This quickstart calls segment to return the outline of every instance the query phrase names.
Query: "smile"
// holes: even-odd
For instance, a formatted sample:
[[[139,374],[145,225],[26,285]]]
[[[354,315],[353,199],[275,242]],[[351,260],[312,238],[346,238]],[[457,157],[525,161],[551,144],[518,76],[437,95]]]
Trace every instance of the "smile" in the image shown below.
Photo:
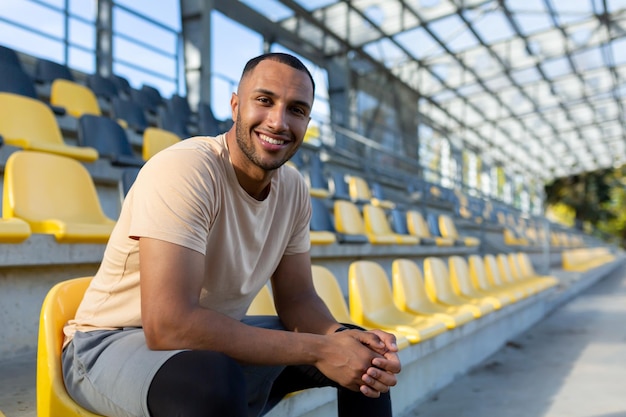
[[[273,145],[282,145],[286,143],[286,141],[278,139],[274,139],[268,136],[261,134],[259,134],[259,138],[263,141]]]

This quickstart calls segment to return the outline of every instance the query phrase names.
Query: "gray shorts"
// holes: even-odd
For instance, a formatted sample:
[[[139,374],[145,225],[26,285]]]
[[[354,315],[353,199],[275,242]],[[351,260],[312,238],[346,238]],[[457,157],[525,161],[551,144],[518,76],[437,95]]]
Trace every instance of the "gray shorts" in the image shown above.
[[[162,365],[170,358],[182,350],[160,351],[150,350],[146,345],[143,328],[127,328],[126,329],[84,332],[77,332],[72,341],[64,350],[62,360],[65,385],[72,398],[85,408],[97,414],[120,417],[150,417],[147,403],[148,391],[153,378]],[[284,366],[255,366],[243,365],[248,395],[249,415],[254,416],[259,415],[264,408],[273,381],[283,370]],[[245,317],[245,323],[259,327],[275,329],[284,329],[278,319],[272,316]]]

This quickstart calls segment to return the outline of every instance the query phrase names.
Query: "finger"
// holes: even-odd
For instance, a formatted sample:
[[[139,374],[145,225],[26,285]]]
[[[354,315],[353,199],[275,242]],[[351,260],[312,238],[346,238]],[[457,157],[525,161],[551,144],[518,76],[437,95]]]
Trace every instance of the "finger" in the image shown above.
[[[373,358],[372,363],[373,366],[394,374],[400,373],[401,369],[401,364],[397,354],[390,352],[383,357],[379,357]]]
[[[384,386],[388,388],[397,384],[397,379],[395,374],[376,368],[372,367],[367,370],[366,374],[371,378],[377,381]],[[377,388],[377,386],[373,386],[371,387]]]
[[[367,346],[374,351],[382,355],[387,352],[387,348],[384,341],[374,333],[369,331],[360,331],[354,333],[354,336],[363,344]]]
[[[372,389],[366,385],[361,385],[360,388],[360,392],[366,396],[372,398],[379,398],[380,396],[380,392]]]
[[[385,393],[389,391],[389,385],[387,385],[372,377],[368,374],[367,373],[362,376],[363,383],[364,382],[367,386],[367,387],[371,389],[380,393]],[[392,374],[387,374],[390,375]]]
[[[396,341],[396,335],[377,329],[376,329],[369,331],[377,335],[383,342],[389,351],[390,350],[396,352],[399,350]]]

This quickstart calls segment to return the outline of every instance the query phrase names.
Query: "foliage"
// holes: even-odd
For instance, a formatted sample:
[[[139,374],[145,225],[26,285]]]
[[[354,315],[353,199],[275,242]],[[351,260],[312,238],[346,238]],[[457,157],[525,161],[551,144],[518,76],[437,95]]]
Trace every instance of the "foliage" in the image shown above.
[[[588,224],[601,231],[615,236],[622,242],[626,242],[626,212],[624,208],[626,204],[626,166],[614,169],[608,169],[583,173],[569,177],[557,179],[545,186],[546,198],[546,212],[566,223],[573,210],[575,226],[582,229],[584,224]]]

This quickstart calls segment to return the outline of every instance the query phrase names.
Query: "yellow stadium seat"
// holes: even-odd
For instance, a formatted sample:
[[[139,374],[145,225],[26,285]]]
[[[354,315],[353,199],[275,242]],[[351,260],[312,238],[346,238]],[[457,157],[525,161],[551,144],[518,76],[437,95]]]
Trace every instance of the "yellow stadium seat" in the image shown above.
[[[170,146],[180,142],[181,138],[174,133],[166,130],[154,127],[149,127],[145,129],[143,135],[142,156],[145,162],[160,151]]]
[[[442,237],[452,238],[456,241],[462,242],[465,246],[476,246],[480,245],[480,239],[474,237],[466,236],[460,236],[452,219],[450,216],[441,213],[438,217],[438,221],[439,227]]]
[[[64,108],[69,115],[78,118],[84,114],[89,114],[98,116],[102,115],[96,96],[91,89],[76,82],[60,78],[52,81],[50,96],[50,104]]]
[[[525,288],[525,286],[517,284],[513,284],[509,282],[501,275],[496,256],[489,254],[483,257],[487,278],[491,285],[497,289],[509,291],[513,294],[516,300],[522,299],[532,294],[530,290]]]
[[[474,300],[481,304],[490,304],[494,309],[498,310],[504,305],[500,299],[487,294],[483,294],[474,287],[471,278],[468,263],[464,257],[458,256],[451,256],[448,260],[449,271],[452,287],[456,294],[467,299]]]
[[[437,246],[454,246],[455,242],[453,238],[449,238],[438,236],[432,236],[425,220],[422,214],[415,210],[408,210],[406,214],[407,226],[410,234],[419,238],[420,240],[425,239],[432,239]]]
[[[493,305],[486,303],[482,303],[476,300],[462,297],[455,293],[453,288],[448,269],[444,261],[435,257],[427,257],[424,262],[425,289],[429,297],[444,305],[461,306],[467,306],[466,308],[471,310],[476,319],[494,311]]]
[[[0,243],[19,243],[29,238],[31,234],[30,226],[23,220],[16,218],[0,218]]]
[[[317,293],[329,309],[334,318],[340,323],[357,325],[350,316],[349,310],[342,291],[333,273],[325,267],[313,264],[312,269],[313,282]],[[380,329],[392,333],[396,336],[396,343],[399,349],[402,349],[409,346],[409,340],[401,333],[392,329],[383,328]]]
[[[406,259],[395,259],[392,264],[392,285],[394,302],[399,309],[412,314],[419,314],[431,316],[441,321],[449,328],[454,328],[466,323],[474,319],[474,315],[471,309],[464,306],[447,306],[435,303],[432,299],[429,298],[426,292],[422,274],[418,266],[413,261]]]
[[[37,417],[98,417],[98,415],[91,413],[74,402],[65,389],[61,366],[61,355],[64,338],[63,329],[68,320],[72,319],[91,280],[90,276],[65,281],[57,284],[50,289],[43,302],[40,316],[37,361]]]
[[[264,285],[254,298],[247,311],[246,315],[277,315],[277,312],[275,308],[273,297],[268,286],[269,285]]]
[[[549,288],[558,284],[558,280],[554,277],[540,276],[528,273],[528,266],[525,264],[523,265],[519,255],[522,253],[509,253],[507,256],[513,277],[519,282],[531,283],[536,286],[539,290],[543,290]]]
[[[351,175],[347,178],[350,197],[354,202],[368,202],[372,205],[388,209],[391,209],[395,207],[395,203],[391,201],[378,199],[373,197],[370,187],[364,178],[355,175]]]
[[[470,273],[470,277],[475,288],[483,294],[491,295],[498,298],[503,305],[507,305],[513,303],[518,300],[516,292],[505,288],[496,286],[490,283],[487,274],[484,261],[482,257],[478,255],[470,255],[468,258],[468,264]],[[523,298],[523,295],[518,298]]]
[[[362,235],[367,236],[369,243],[382,244],[396,244],[396,240],[394,236],[388,235],[375,236],[367,232],[362,215],[357,206],[352,202],[344,200],[336,200],[334,203],[334,207],[335,227],[337,232],[350,236]]]
[[[375,244],[380,243],[386,244],[390,240],[397,244],[408,245],[414,245],[419,244],[419,240],[416,236],[394,233],[392,229],[383,208],[369,204],[363,205],[363,216],[366,229],[366,233],[371,243]]]
[[[0,93],[0,134],[6,144],[22,148],[26,150],[32,150],[68,156],[83,161],[92,162],[98,159],[98,153],[94,148],[73,146],[65,144],[59,127],[52,111],[47,105],[38,100],[23,96],[7,93]]]
[[[378,327],[391,328],[405,335],[411,343],[417,343],[433,337],[447,330],[446,325],[442,322],[432,317],[412,314],[402,311],[395,306],[389,282],[385,272],[381,266],[371,261],[356,261],[350,264],[349,273],[349,302],[351,318],[358,324],[370,327]]]
[[[84,166],[77,161],[67,157],[39,152],[19,151],[14,153],[8,158],[4,173],[3,218],[20,218],[28,223],[33,233],[53,234],[58,242],[67,243],[106,243],[114,226],[115,222],[104,214],[92,178]]]

